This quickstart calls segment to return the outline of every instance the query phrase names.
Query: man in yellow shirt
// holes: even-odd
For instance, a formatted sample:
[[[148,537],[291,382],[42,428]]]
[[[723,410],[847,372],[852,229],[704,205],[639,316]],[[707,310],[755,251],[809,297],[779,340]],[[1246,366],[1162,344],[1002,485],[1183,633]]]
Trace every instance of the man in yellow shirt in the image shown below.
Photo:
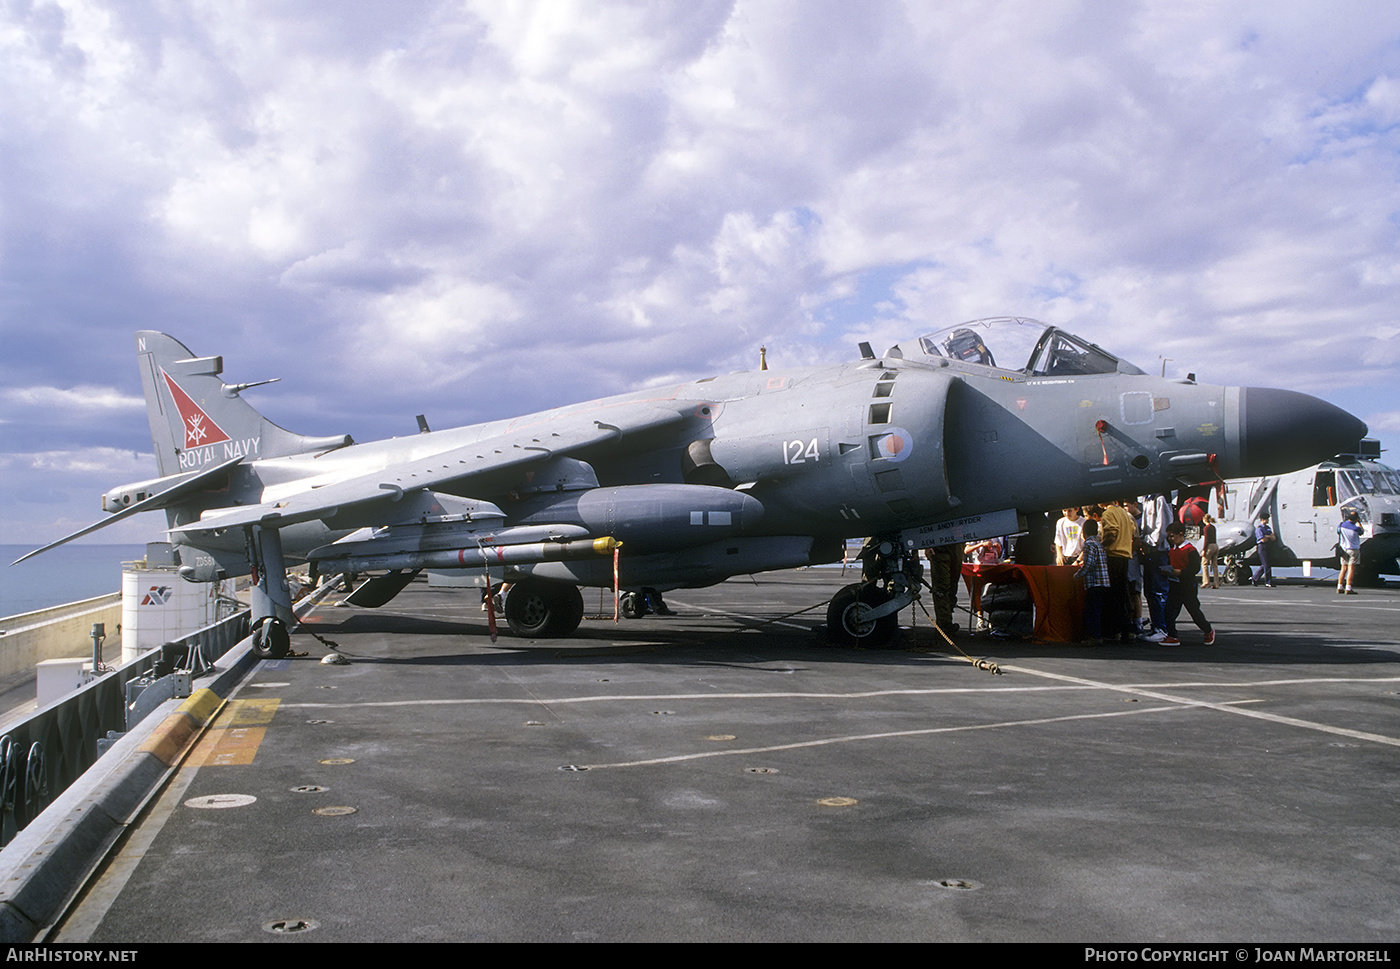
[[[1110,582],[1110,588],[1103,612],[1104,638],[1110,640],[1117,634],[1121,642],[1131,642],[1137,633],[1128,617],[1128,568],[1133,552],[1136,535],[1136,528],[1133,515],[1123,507],[1123,501],[1114,501],[1103,508],[1101,541],[1106,550]]]

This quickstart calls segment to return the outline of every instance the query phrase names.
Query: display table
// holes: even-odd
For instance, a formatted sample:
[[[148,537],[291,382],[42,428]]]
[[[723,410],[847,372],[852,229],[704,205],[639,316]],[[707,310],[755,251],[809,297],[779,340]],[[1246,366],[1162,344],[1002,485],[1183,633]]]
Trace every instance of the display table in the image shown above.
[[[1084,603],[1084,588],[1075,577],[1076,566],[1030,566],[1011,563],[983,564],[965,563],[962,567],[962,575],[969,592],[974,612],[980,613],[983,588],[988,584],[1021,581],[1029,588],[1034,605],[1034,640],[1048,642],[1073,642],[1080,633]]]

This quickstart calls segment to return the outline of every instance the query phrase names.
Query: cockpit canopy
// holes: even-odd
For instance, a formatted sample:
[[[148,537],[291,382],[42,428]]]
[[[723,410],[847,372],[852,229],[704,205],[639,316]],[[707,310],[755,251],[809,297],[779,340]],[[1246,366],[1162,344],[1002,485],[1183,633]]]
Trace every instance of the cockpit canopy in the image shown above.
[[[1034,320],[1015,317],[999,317],[976,320],[956,325],[891,348],[885,356],[916,361],[929,358],[942,358],[1018,372],[1031,376],[1074,376],[1112,373],[1143,374],[1139,368],[1091,343],[1057,328]]]
[[[1335,474],[1337,494],[1343,504],[1359,496],[1372,495],[1400,495],[1400,472],[1377,463],[1359,462],[1351,467],[1336,467]]]

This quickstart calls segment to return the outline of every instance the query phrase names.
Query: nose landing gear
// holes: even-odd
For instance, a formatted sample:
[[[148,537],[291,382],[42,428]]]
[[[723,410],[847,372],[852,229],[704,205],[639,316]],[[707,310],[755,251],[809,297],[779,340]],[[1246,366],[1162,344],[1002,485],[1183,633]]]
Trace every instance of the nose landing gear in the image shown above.
[[[923,568],[918,552],[906,552],[895,538],[871,538],[859,554],[863,564],[863,581],[843,588],[830,601],[827,614],[828,637],[835,643],[876,648],[887,646],[898,633],[898,612],[916,599]]]

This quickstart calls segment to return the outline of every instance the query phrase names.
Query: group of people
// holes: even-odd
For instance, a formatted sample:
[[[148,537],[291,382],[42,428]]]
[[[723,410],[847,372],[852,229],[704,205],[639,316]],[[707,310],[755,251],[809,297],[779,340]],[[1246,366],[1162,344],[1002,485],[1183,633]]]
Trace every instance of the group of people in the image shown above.
[[[1353,586],[1357,568],[1360,563],[1361,547],[1364,533],[1358,512],[1353,509],[1343,509],[1341,521],[1336,528],[1338,537],[1337,548],[1340,568],[1337,583],[1337,594],[1356,595]],[[1272,572],[1272,556],[1277,537],[1271,525],[1271,516],[1266,510],[1259,515],[1253,532],[1260,561],[1259,567],[1252,572],[1251,583],[1256,586],[1274,587]]]
[[[1218,547],[1214,542],[1214,522],[1207,514],[1203,523],[1210,569],[1203,574],[1201,553],[1186,540],[1186,525],[1175,517],[1171,506],[1163,496],[1153,496],[1143,503],[1130,499],[1082,508],[1066,508],[1055,529],[1054,547],[1057,565],[1080,565],[1076,574],[1085,584],[1084,635],[1090,643],[1137,640],[1178,647],[1177,620],[1183,608],[1202,632],[1205,645],[1214,644],[1216,633],[1201,610],[1197,588],[1218,583]],[[1141,623],[1141,601],[1147,601],[1149,617],[1147,624]]]
[[[1145,499],[1124,499],[1101,505],[1065,508],[1053,529],[1053,555],[1056,566],[1079,566],[1075,574],[1085,586],[1084,635],[1089,643],[1141,641],[1179,647],[1177,620],[1184,609],[1201,632],[1204,645],[1214,644],[1217,633],[1202,612],[1198,589],[1220,586],[1220,559],[1216,523],[1204,498],[1189,498],[1176,513],[1164,495]],[[964,560],[980,565],[1000,562],[1007,546],[1003,538],[929,549],[937,625],[952,634],[958,580]],[[1359,561],[1363,532],[1357,511],[1345,510],[1337,530],[1341,565],[1336,592],[1355,595],[1352,585]],[[1272,554],[1277,540],[1267,512],[1260,513],[1254,533],[1261,565],[1252,575],[1253,584],[1273,587]],[[1200,526],[1200,550],[1186,540],[1187,524]],[[1147,620],[1142,620],[1142,602],[1147,603]],[[1016,562],[1022,562],[1022,548],[1017,545]]]

